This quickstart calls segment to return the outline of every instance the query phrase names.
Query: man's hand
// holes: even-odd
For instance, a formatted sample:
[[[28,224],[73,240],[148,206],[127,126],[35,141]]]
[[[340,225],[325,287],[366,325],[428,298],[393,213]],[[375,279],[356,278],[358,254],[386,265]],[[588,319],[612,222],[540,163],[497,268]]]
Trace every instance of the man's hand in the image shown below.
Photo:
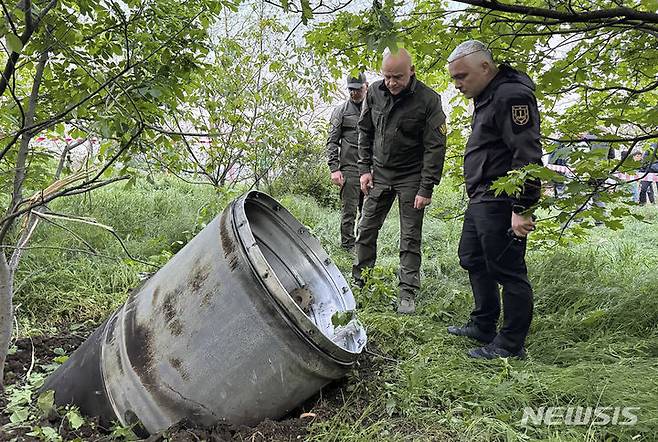
[[[533,220],[531,215],[523,215],[517,214],[513,212],[511,219],[511,227],[515,235],[522,238],[526,237],[528,233],[535,229],[535,224]]]
[[[424,209],[425,207],[430,205],[432,200],[429,198],[423,197],[419,195],[416,195],[414,203],[414,208],[417,209]]]
[[[332,172],[331,175],[331,179],[332,183],[340,187],[344,186],[344,178],[342,173],[339,169],[338,171]]]
[[[360,176],[360,185],[361,191],[365,194],[363,195],[368,195],[370,190],[374,187],[373,179],[371,173],[365,173]]]

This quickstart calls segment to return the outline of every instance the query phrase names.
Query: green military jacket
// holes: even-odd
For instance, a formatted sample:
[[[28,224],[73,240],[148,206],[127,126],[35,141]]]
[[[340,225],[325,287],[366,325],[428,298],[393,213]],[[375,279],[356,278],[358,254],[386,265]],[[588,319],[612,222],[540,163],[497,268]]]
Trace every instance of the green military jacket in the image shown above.
[[[374,181],[420,181],[418,195],[430,198],[434,187],[440,182],[446,149],[446,118],[442,109],[440,96],[430,88],[412,76],[409,86],[396,97],[392,96],[382,80],[376,82],[369,88],[358,124],[359,134],[359,174],[374,172]]]
[[[358,171],[357,160],[358,162],[358,138],[357,125],[361,111],[361,103],[357,104],[347,99],[344,103],[336,107],[333,112],[331,117],[328,137],[326,149],[327,155],[327,160],[331,173],[339,170],[357,175]]]

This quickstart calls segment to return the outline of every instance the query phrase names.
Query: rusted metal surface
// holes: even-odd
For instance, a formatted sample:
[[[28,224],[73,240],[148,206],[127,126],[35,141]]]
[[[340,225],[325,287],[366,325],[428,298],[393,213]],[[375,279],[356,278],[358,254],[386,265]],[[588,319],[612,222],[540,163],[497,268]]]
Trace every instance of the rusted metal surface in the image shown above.
[[[330,318],[334,312],[355,309],[354,299],[344,278],[315,238],[286,210],[270,197],[258,192],[249,192],[232,203],[128,299],[94,334],[72,357],[47,380],[44,389],[54,389],[57,403],[76,403],[84,413],[99,415],[105,421],[116,420],[125,425],[134,424],[141,435],[162,430],[184,418],[200,424],[211,424],[223,419],[235,424],[255,424],[266,418],[279,418],[333,380],[343,376],[356,359],[365,344],[365,331],[359,326],[335,332]],[[76,385],[85,377],[93,381],[79,384],[94,387],[84,390]]]

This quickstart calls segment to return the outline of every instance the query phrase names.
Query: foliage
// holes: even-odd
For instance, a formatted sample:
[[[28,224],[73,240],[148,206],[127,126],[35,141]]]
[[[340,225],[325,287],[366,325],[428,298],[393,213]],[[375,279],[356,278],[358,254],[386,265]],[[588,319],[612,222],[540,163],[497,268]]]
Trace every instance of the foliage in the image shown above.
[[[612,1],[529,1],[509,3],[466,0],[451,2],[420,0],[410,4],[374,1],[371,8],[339,13],[307,33],[308,46],[327,61],[335,76],[343,69],[355,66],[378,70],[383,47],[404,46],[412,53],[419,77],[438,91],[447,91],[449,80],[445,60],[457,44],[469,38],[477,38],[487,43],[498,61],[508,60],[518,69],[528,72],[535,81],[542,114],[542,132],[546,153],[554,150],[553,140],[579,141],[586,132],[601,142],[610,142],[617,152],[648,147],[648,142],[658,140],[658,15],[655,1],[649,0],[624,8]],[[541,206],[551,212],[543,233],[554,240],[563,241],[580,238],[585,231],[602,221],[617,228],[631,212],[620,209],[613,213],[591,202],[601,196],[604,201],[618,201],[626,196],[617,180],[602,185],[591,177],[602,181],[617,172],[635,172],[632,162],[604,161],[595,153],[583,152],[570,163],[575,176],[568,178],[566,197],[560,200],[546,198]],[[451,98],[443,103],[450,108],[447,161],[444,173],[460,179],[463,149],[470,125],[466,100],[448,91],[443,95]],[[528,173],[551,181],[558,175],[546,169],[528,168],[512,179],[499,183],[500,188],[516,189]],[[564,238],[564,225],[578,226]]]
[[[263,5],[255,4],[243,7],[240,14],[224,16],[214,27],[213,36],[205,68],[197,73],[192,80],[197,86],[190,94],[187,103],[172,110],[178,113],[170,135],[166,135],[176,148],[172,149],[165,145],[151,152],[153,160],[175,173],[197,174],[215,186],[233,185],[238,182],[246,182],[268,189],[273,179],[295,164],[295,158],[305,155],[309,145],[313,145],[314,99],[323,82],[320,73],[320,66],[309,61],[304,52],[285,38],[290,31],[276,14],[267,11]],[[184,135],[189,132],[208,135],[203,138]],[[183,128],[192,127],[180,134]]]
[[[313,197],[321,206],[335,209],[340,207],[339,188],[332,183],[329,177],[324,147],[319,145],[319,141],[313,140],[314,142],[307,145],[305,150],[294,156],[284,158],[284,164],[287,164],[286,168],[271,185],[269,191],[274,195],[295,194]]]

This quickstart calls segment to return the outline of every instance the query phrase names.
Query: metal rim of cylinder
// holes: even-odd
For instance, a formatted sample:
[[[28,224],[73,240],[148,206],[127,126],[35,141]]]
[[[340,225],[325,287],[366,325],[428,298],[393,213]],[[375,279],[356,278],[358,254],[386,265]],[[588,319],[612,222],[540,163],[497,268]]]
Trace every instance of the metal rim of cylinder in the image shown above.
[[[231,209],[233,225],[237,237],[250,265],[252,270],[268,293],[276,303],[284,317],[300,336],[321,352],[332,359],[337,364],[351,366],[360,352],[352,352],[339,346],[322,333],[292,298],[276,276],[257,243],[249,222],[245,208],[245,204],[252,203],[256,204],[273,215],[273,219],[278,219],[289,231],[291,238],[295,238],[302,242],[313,259],[317,260],[326,273],[326,277],[333,282],[339,297],[342,301],[344,310],[352,310],[356,307],[343,296],[349,292],[349,286],[343,275],[324,250],[318,240],[311,235],[309,231],[275,200],[267,194],[257,191],[249,191],[234,202]]]

